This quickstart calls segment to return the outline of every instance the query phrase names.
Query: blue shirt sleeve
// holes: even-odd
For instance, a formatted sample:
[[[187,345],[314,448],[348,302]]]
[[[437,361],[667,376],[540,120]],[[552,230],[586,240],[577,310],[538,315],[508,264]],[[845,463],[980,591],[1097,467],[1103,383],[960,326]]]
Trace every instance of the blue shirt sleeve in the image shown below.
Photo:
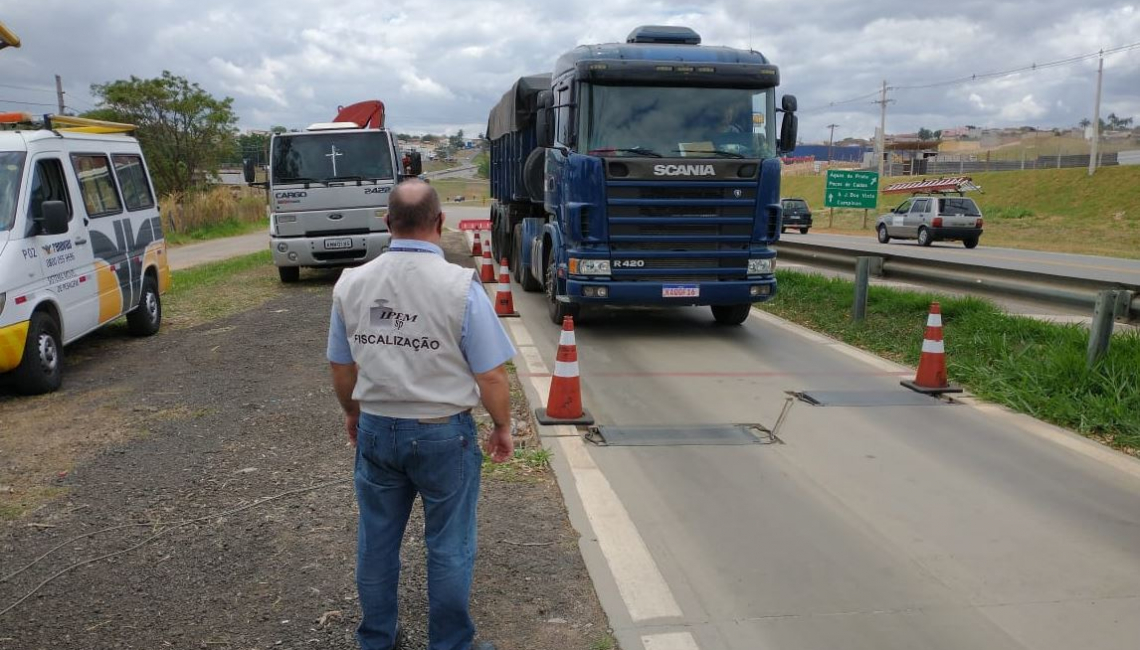
[[[509,360],[515,355],[516,351],[494,310],[492,303],[481,284],[472,282],[467,301],[467,309],[461,332],[461,348],[471,370],[475,374],[481,374],[492,370]]]
[[[354,363],[346,332],[346,326],[342,316],[334,304],[331,314],[327,348],[327,357],[330,362],[347,365]]]

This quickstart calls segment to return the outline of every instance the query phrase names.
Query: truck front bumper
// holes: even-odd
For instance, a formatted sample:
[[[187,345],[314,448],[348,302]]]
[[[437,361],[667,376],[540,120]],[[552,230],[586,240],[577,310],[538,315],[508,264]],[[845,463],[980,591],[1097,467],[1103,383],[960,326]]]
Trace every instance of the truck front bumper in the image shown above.
[[[777,293],[775,276],[767,275],[746,280],[709,282],[672,282],[614,281],[606,279],[590,279],[576,276],[567,280],[567,295],[572,302],[588,304],[655,305],[695,306],[712,305],[732,305],[767,301]],[[597,295],[601,288],[605,288],[605,296]],[[692,293],[695,287],[697,295],[682,295]]]
[[[328,236],[316,237],[294,237],[282,238],[270,236],[270,248],[274,263],[277,267],[332,267],[362,264],[375,258],[388,249],[391,239],[390,232],[375,232],[367,234],[347,235],[343,237]],[[351,240],[351,246],[340,248],[329,248],[329,241]]]

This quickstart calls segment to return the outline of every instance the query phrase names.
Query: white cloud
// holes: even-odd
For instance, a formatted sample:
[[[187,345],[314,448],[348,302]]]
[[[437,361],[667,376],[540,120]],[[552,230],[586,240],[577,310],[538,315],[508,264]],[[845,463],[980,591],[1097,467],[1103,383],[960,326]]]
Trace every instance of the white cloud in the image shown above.
[[[1008,104],[1002,107],[999,113],[1000,118],[1008,122],[1026,123],[1040,118],[1046,113],[1046,109],[1039,104],[1034,98],[1031,93],[1022,97],[1020,101]]]

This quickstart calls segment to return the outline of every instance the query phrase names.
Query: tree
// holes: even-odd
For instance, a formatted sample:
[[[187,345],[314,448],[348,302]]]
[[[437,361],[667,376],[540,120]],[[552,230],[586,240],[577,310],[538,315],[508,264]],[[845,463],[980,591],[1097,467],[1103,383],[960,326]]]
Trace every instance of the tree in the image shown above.
[[[1078,124],[1081,128],[1086,128],[1091,125],[1091,120],[1087,118],[1083,118]]]
[[[942,136],[943,131],[940,129],[939,130],[935,130],[933,133],[933,139],[940,140]]]
[[[425,143],[430,143],[435,142],[438,140],[437,136],[431,135],[432,134],[427,134],[421,137],[421,141]]]
[[[99,99],[99,107],[88,116],[131,123],[137,126],[137,136],[147,157],[150,170],[160,193],[185,191],[192,188],[197,174],[214,175],[222,159],[233,152],[237,119],[232,108],[233,98],[216,99],[195,83],[164,70],[161,77],[150,79],[131,78],[91,86],[92,94]]]
[[[920,141],[925,141],[934,139],[934,133],[926,128],[920,128],[917,135]]]

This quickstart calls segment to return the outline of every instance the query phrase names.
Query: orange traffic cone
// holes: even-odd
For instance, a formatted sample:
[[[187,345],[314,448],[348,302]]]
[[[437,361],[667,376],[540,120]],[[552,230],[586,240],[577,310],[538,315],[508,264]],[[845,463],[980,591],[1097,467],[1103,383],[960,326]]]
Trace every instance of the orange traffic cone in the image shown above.
[[[483,253],[482,252],[482,243],[481,234],[479,230],[475,230],[473,233],[472,256],[477,257],[481,257]]]
[[[519,317],[519,314],[515,311],[513,303],[513,297],[511,291],[507,258],[502,258],[500,266],[498,284],[495,303],[495,312],[500,317]]]
[[[480,272],[480,281],[483,283],[490,283],[495,281],[495,277],[490,247],[484,247],[482,250],[482,254]]]
[[[939,302],[932,302],[918,367],[915,380],[899,382],[904,386],[921,393],[935,395],[951,392],[962,392],[961,388],[948,384],[940,307]]]
[[[556,361],[546,408],[536,409],[536,417],[539,423],[548,425],[553,424],[594,424],[594,418],[582,407],[578,365],[572,317],[566,315],[564,319]]]
[[[494,259],[495,253],[492,244],[492,239],[490,231],[482,231],[483,239],[482,248],[487,251],[488,251],[492,260]],[[493,262],[492,265],[493,268]]]

